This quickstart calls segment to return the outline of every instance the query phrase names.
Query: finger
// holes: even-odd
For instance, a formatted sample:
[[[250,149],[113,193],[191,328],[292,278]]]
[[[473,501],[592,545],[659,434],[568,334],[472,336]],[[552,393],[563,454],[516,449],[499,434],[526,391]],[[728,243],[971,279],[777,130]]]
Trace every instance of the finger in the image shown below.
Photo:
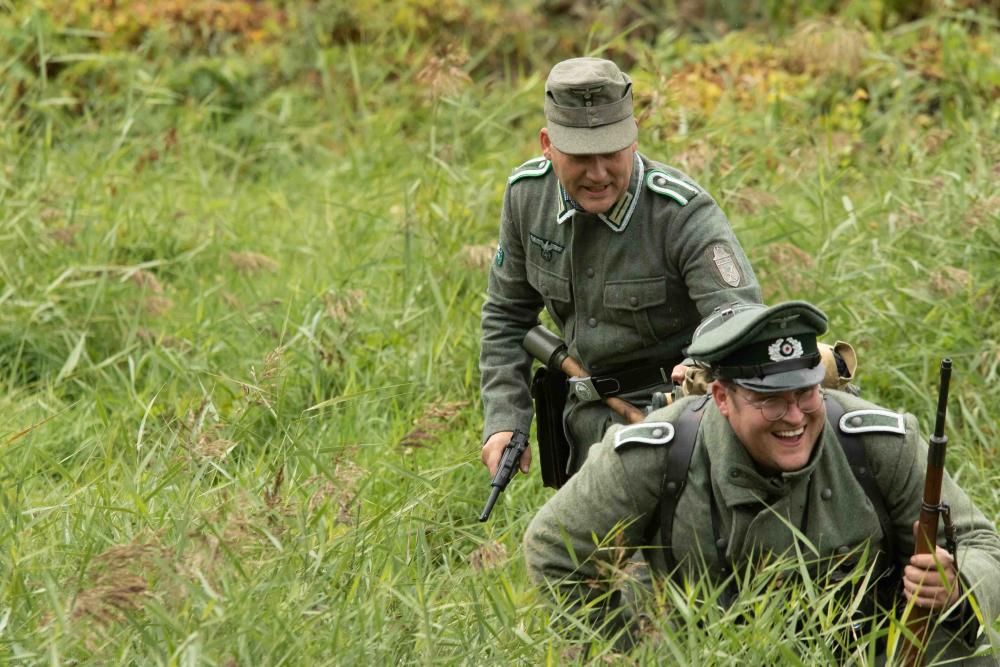
[[[671,379],[675,384],[679,384],[683,382],[685,378],[686,374],[687,367],[681,364],[679,364],[674,366],[671,372]]]
[[[529,472],[530,466],[532,459],[532,455],[530,446],[526,447],[520,458],[520,468],[521,472],[526,474]]]
[[[959,594],[958,588],[954,579],[942,579],[939,573],[908,566],[904,569],[903,588],[907,599],[916,598],[915,603],[922,607],[939,608],[949,606],[958,600]]]
[[[932,586],[946,586],[951,584],[954,580],[954,575],[953,571],[945,570],[940,571],[934,566],[929,568],[919,567],[911,564],[904,567],[904,580],[912,582],[917,585]]]
[[[906,599],[915,605],[923,608],[938,609],[948,606],[950,595],[945,589],[939,587],[917,586],[910,582],[904,582],[903,592]]]
[[[498,447],[489,443],[482,449],[482,459],[489,472],[490,476],[495,475],[499,465],[499,462],[502,456],[503,448],[502,446]]]
[[[499,466],[499,456],[491,456],[486,464],[491,477],[495,476],[496,473]]]

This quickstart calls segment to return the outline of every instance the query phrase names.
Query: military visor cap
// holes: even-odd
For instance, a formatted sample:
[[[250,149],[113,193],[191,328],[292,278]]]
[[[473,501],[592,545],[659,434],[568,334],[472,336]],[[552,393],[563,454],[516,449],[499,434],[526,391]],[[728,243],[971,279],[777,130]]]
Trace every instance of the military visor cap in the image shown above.
[[[552,68],[545,85],[545,113],[549,137],[559,151],[573,155],[614,153],[630,146],[637,138],[637,126],[633,114],[632,81],[612,62],[604,59],[585,57],[562,61]]]
[[[709,368],[717,378],[731,381],[750,390],[763,393],[773,393],[799,389],[822,383],[825,373],[817,343],[817,336],[827,331],[827,317],[821,310],[804,301],[791,301],[769,307],[722,311],[718,316],[725,321],[715,327],[708,327],[694,339],[688,350],[688,355],[696,362]]]

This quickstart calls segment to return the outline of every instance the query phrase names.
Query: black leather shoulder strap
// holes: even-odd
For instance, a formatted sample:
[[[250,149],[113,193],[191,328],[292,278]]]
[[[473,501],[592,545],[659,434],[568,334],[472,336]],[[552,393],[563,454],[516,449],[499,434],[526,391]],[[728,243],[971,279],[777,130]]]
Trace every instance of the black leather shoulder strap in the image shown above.
[[[883,533],[885,551],[895,558],[895,544],[894,533],[884,497],[878,485],[867,459],[863,443],[858,435],[846,433],[840,428],[840,421],[845,411],[837,401],[828,396],[825,400],[827,413],[827,419],[837,436],[838,440],[850,466],[855,478],[874,507]]]
[[[667,455],[667,469],[661,486],[660,517],[661,543],[663,547],[668,571],[673,571],[677,564],[672,550],[672,526],[677,504],[686,483],[691,460],[704,410],[711,396],[707,394],[703,399],[695,401],[680,414],[676,423],[674,440]]]

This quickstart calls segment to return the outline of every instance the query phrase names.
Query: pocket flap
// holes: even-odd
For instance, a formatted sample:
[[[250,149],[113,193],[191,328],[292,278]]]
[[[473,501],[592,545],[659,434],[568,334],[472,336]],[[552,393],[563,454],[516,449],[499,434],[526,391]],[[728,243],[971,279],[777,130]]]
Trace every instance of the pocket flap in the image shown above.
[[[529,262],[528,267],[529,281],[540,294],[546,299],[561,302],[569,302],[571,298],[571,288],[569,279],[546,270]]]
[[[605,285],[604,296],[604,305],[608,308],[636,311],[666,304],[665,278],[661,277],[648,278],[614,282],[609,282]]]

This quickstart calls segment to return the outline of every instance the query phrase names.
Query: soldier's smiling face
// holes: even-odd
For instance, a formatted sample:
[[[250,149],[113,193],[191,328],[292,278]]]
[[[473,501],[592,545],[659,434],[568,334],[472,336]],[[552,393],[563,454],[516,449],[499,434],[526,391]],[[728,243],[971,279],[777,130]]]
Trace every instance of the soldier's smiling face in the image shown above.
[[[636,142],[615,153],[575,155],[564,153],[558,150],[549,137],[547,129],[543,128],[540,133],[540,140],[544,156],[551,161],[555,174],[571,198],[579,204],[585,211],[595,214],[605,213],[616,203],[628,186],[631,176],[634,154],[637,148]]]
[[[803,390],[763,394],[733,385],[728,386],[716,381],[712,386],[713,398],[720,411],[728,420],[735,433],[751,457],[759,467],[768,472],[791,472],[802,469],[808,462],[823,428],[826,412],[818,386]],[[784,415],[776,421],[767,420],[758,406],[762,400],[773,397],[787,401],[787,409]],[[813,397],[818,397],[818,404],[813,412],[803,412],[799,405],[813,406]]]

